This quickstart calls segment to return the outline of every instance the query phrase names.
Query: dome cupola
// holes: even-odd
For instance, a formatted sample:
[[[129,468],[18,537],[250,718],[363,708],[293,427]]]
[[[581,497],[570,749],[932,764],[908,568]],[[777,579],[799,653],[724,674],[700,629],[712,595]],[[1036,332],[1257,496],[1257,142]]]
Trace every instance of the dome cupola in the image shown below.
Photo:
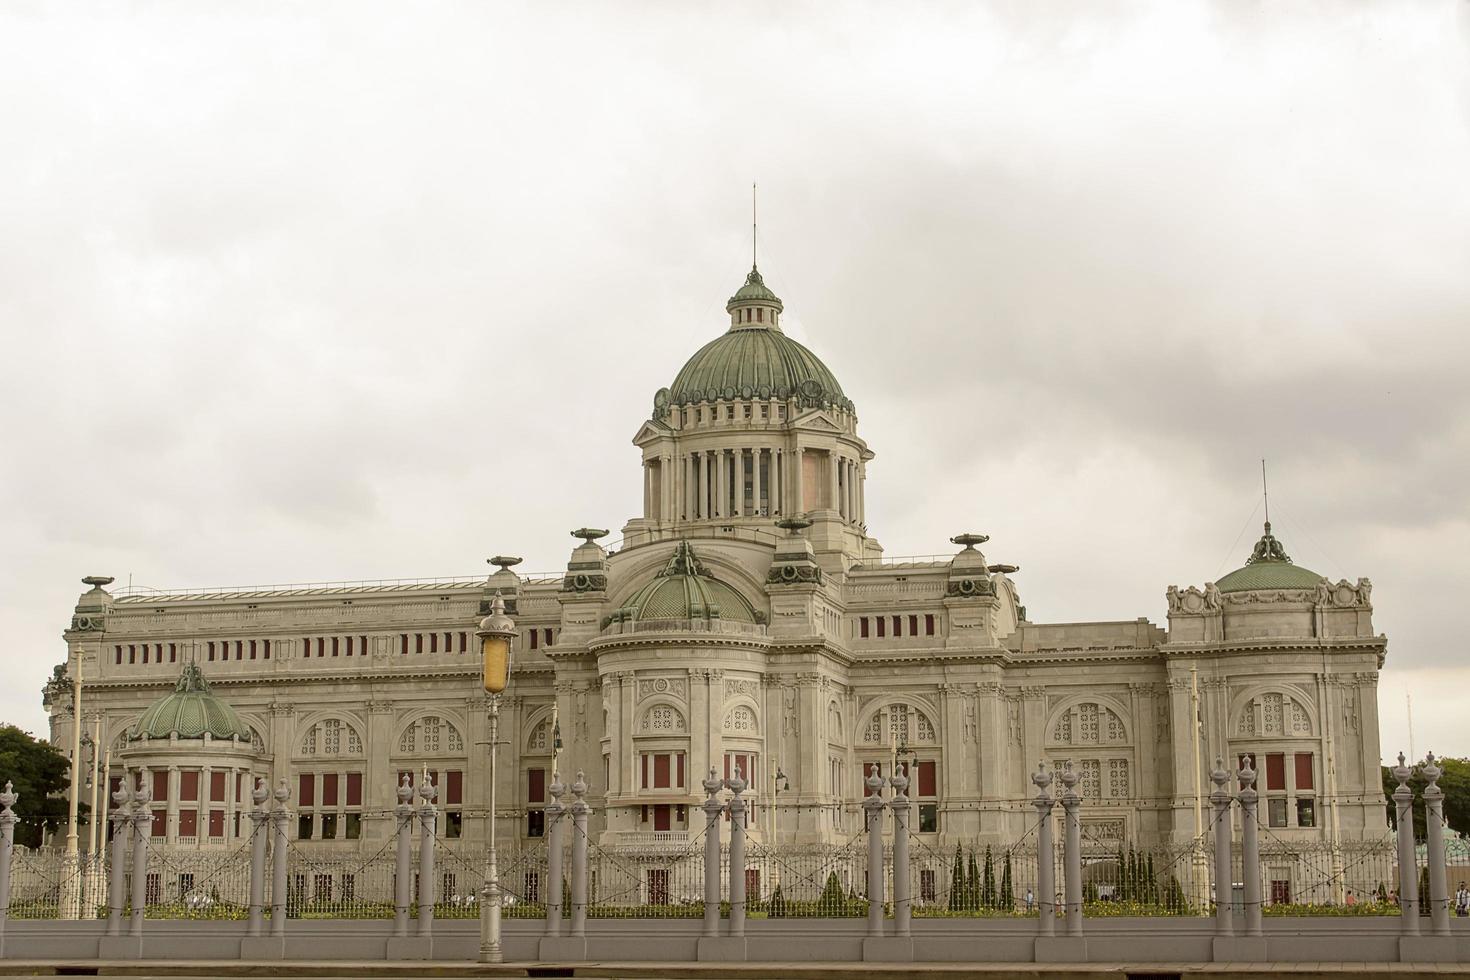
[[[240,719],[233,708],[215,695],[196,664],[190,663],[185,665],[174,690],[146,709],[128,735],[130,740],[149,739],[167,739],[176,734],[179,739],[202,739],[207,733],[212,739],[227,740],[236,737],[249,744],[252,732]]]
[[[739,591],[709,575],[694,554],[687,540],[680,540],[664,569],[647,585],[634,594],[610,618],[611,622],[670,621],[721,621],[754,624],[759,621],[755,610]]]
[[[1272,534],[1270,522],[1266,520],[1262,537],[1256,544],[1245,565],[1223,576],[1215,585],[1222,593],[1260,590],[1313,589],[1324,578],[1319,574],[1295,564],[1287,554],[1281,542]]]

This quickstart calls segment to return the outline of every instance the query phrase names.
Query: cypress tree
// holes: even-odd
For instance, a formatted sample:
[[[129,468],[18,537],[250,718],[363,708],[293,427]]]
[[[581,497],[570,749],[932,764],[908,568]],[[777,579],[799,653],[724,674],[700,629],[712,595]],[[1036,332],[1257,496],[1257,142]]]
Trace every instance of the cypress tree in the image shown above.
[[[1150,903],[1157,904],[1159,900],[1158,885],[1151,852],[1146,857],[1146,888],[1145,900]]]
[[[980,891],[979,872],[973,848],[969,852],[964,908],[969,911],[978,910]]]
[[[980,901],[980,906],[989,909],[995,908],[997,901],[995,873],[991,848],[987,843],[985,851]]]
[[[1003,870],[1001,880],[999,902],[1001,909],[1009,912],[1014,910],[1015,902],[1013,887],[1012,866],[1010,853],[1008,850],[1004,856]]]
[[[953,864],[948,906],[949,911],[956,912],[963,909],[964,871],[962,860],[962,847],[957,842]]]
[[[1127,889],[1126,900],[1136,901],[1141,899],[1139,884],[1138,857],[1136,849],[1130,849],[1127,858],[1127,869],[1126,873]]]

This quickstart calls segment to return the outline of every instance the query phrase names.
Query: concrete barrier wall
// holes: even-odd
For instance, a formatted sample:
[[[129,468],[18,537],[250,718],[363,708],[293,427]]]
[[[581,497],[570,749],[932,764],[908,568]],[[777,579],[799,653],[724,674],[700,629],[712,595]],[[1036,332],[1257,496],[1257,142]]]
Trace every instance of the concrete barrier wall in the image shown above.
[[[1267,960],[1284,962],[1393,962],[1400,959],[1399,919],[1391,917],[1269,918],[1265,924]],[[1085,957],[1089,962],[1211,962],[1214,920],[1185,918],[1108,918],[1086,922]],[[914,919],[911,959],[926,962],[1034,962],[1035,924],[1023,921]],[[745,961],[822,962],[861,962],[865,956],[866,921],[858,919],[749,920],[742,954]],[[585,958],[602,961],[693,961],[700,958],[701,921],[693,920],[609,920],[588,921]],[[292,920],[280,955],[286,959],[360,961],[388,958],[392,923],[381,920]],[[78,961],[119,955],[102,943],[103,921],[13,920],[5,923],[1,951],[7,959]],[[244,922],[149,920],[140,947],[125,954],[149,960],[239,960],[246,926]],[[435,922],[431,959],[471,961],[478,956],[478,922],[459,920]],[[505,960],[515,962],[539,961],[544,922],[508,919],[504,924]],[[1470,920],[1456,920],[1444,960],[1470,963]]]

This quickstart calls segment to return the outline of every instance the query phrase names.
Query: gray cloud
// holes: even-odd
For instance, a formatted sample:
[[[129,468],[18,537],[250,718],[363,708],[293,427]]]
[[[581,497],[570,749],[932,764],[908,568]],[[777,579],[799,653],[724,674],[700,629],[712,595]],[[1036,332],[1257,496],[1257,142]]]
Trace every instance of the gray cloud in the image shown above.
[[[987,530],[996,558],[1021,563],[1023,596],[1040,619],[1162,617],[1165,585],[1212,579],[1242,560],[1257,530],[1257,459],[1273,460],[1273,517],[1295,558],[1326,575],[1375,578],[1379,625],[1393,638],[1385,690],[1463,679],[1454,617],[1470,530],[1464,500],[1470,457],[1469,339],[1470,6],[1448,2],[1419,7],[1176,3],[1044,8],[1002,4],[843,9],[441,5],[248,10],[171,4],[8,7],[0,21],[0,129],[13,137],[0,162],[0,455],[0,627],[10,641],[0,715],[39,728],[38,684],[64,652],[59,635],[84,573],[105,572],[160,586],[473,573],[491,551],[521,551],[535,568],[562,565],[573,525],[621,525],[640,500],[632,432],[688,354],[722,329],[722,304],[745,272],[749,180],[761,180],[761,268],[787,303],[789,329],[826,359],[856,402],[877,457],[870,471],[871,525],[892,554],[947,551],[950,533]],[[1452,719],[1427,717],[1444,734],[1436,749],[1470,753]],[[1386,747],[1403,740],[1399,715],[1385,707]]]

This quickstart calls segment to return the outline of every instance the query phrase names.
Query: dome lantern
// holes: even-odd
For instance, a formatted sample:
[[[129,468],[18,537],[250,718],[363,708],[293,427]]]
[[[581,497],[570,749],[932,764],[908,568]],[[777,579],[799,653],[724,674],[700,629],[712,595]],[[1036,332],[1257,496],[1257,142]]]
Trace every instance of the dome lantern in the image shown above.
[[[144,711],[136,725],[128,732],[129,739],[167,739],[174,735],[181,739],[202,739],[208,737],[219,740],[239,739],[249,745],[252,733],[229,705],[215,695],[195,663],[188,663],[184,667],[173,691],[161,698]]]
[[[1225,575],[1216,583],[1216,587],[1223,593],[1262,590],[1291,590],[1314,589],[1323,577],[1319,574],[1294,563],[1285,550],[1283,545],[1272,533],[1270,520],[1264,523],[1263,533],[1244,566]]]

